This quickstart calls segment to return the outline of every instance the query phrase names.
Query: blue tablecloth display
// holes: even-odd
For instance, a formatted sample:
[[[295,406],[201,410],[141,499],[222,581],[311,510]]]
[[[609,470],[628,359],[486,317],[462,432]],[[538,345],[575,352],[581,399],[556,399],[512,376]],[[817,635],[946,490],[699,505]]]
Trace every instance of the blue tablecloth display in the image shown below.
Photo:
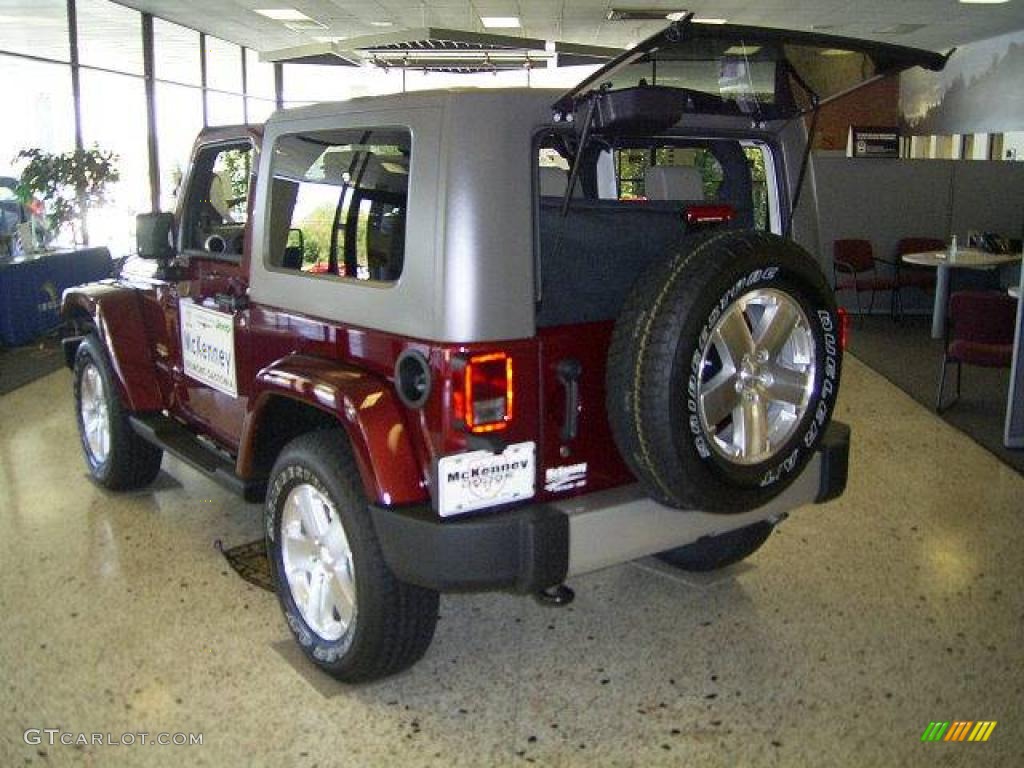
[[[26,344],[60,325],[60,304],[63,291],[69,287],[109,277],[112,269],[111,255],[106,247],[67,250],[22,257],[12,260],[0,260],[0,344],[12,346]]]

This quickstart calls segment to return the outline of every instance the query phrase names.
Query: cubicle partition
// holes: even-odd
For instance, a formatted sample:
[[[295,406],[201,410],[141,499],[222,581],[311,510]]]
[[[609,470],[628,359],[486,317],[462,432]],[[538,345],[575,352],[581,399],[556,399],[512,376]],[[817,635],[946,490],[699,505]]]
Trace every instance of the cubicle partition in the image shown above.
[[[851,159],[843,156],[819,153],[814,156],[815,181],[819,205],[819,254],[823,266],[830,272],[833,240],[845,238],[864,238],[872,242],[876,256],[892,260],[899,240],[906,237],[935,237],[947,240],[953,232],[964,245],[969,230],[988,231],[1019,238],[1024,230],[1024,163],[977,161]],[[931,300],[921,292],[905,291],[905,310],[931,311]],[[888,311],[885,301],[876,303],[876,311]],[[840,294],[840,301],[853,301],[853,297]]]
[[[1004,444],[1009,448],[1024,448],[1024,275],[1022,275],[1018,284],[1018,289],[1020,298],[1018,302],[1013,357],[1009,387],[1004,439]]]

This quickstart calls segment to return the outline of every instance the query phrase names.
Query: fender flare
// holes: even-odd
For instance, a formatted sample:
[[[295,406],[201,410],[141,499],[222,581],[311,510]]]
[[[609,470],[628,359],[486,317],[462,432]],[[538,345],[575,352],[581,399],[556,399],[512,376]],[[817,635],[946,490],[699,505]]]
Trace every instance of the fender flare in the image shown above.
[[[386,379],[358,368],[307,355],[293,354],[272,363],[257,374],[243,426],[237,468],[240,476],[250,476],[255,470],[256,444],[268,407],[278,398],[286,398],[316,409],[332,417],[345,429],[350,441],[367,497],[371,502],[386,506],[429,502],[426,479],[420,468],[396,394]]]
[[[69,320],[85,315],[91,320],[112,366],[120,393],[128,410],[135,412],[160,411],[164,406],[162,394],[157,379],[138,290],[109,282],[68,288],[62,296],[62,316]]]

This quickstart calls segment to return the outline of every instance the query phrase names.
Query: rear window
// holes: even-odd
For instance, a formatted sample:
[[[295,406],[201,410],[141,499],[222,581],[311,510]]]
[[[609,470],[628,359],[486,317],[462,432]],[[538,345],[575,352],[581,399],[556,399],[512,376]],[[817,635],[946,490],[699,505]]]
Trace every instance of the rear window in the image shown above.
[[[768,171],[771,156],[767,145],[754,141],[656,137],[651,139],[596,139],[583,150],[578,176],[565,216],[562,211],[571,170],[569,155],[558,134],[541,137],[536,157],[538,197],[537,214],[538,256],[536,324],[539,328],[613,320],[618,315],[631,285],[646,268],[679,246],[700,224],[687,224],[686,212],[691,209],[729,206],[733,213],[733,221],[709,225],[738,229],[771,229],[772,218]]]
[[[404,264],[406,211],[412,147],[410,131],[402,126],[310,132],[282,136],[275,144],[272,166],[270,267],[297,272],[313,278],[344,278],[362,281],[394,282],[400,278]]]
[[[657,201],[677,201],[681,203],[726,203],[734,207],[747,228],[770,229],[770,204],[766,163],[770,161],[766,147],[757,142],[680,140],[673,142],[661,138],[656,140],[621,140],[607,145],[591,156],[591,163],[583,165],[574,193],[574,199],[586,198],[630,202]],[[542,145],[538,154],[541,197],[562,196],[568,180],[570,167],[568,160],[557,148]]]
[[[691,168],[695,180],[699,174],[702,200],[713,200],[717,198],[724,174],[721,164],[709,149],[696,147],[670,147],[663,147],[615,150],[620,199],[646,199],[648,170],[655,167],[666,168]]]

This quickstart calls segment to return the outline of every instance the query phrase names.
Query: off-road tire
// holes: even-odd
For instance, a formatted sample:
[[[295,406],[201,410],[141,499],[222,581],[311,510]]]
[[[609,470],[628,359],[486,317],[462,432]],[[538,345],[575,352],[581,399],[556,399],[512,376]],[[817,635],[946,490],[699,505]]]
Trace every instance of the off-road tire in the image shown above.
[[[122,401],[117,383],[102,343],[96,335],[89,333],[77,348],[73,373],[77,423],[85,461],[92,479],[105,488],[118,491],[138,489],[149,485],[159,474],[163,451],[145,440],[135,433],[128,420],[128,412]],[[109,436],[109,447],[104,455],[98,454],[90,447],[83,418],[83,381],[94,370],[102,387],[101,397],[105,404]]]
[[[385,563],[367,506],[368,502],[346,434],[340,428],[309,433],[293,440],[285,446],[272,469],[266,503],[267,547],[279,600],[287,623],[306,656],[316,665],[340,681],[351,683],[371,681],[400,672],[421,658],[431,643],[437,620],[439,593],[399,581]],[[282,515],[289,492],[302,483],[310,485],[330,501],[339,518],[350,548],[355,587],[355,611],[349,624],[340,638],[332,640],[320,636],[304,619],[284,573]]]
[[[838,344],[839,321],[833,294],[816,260],[793,242],[771,234],[756,232],[725,232],[686,244],[664,261],[654,264],[635,284],[616,323],[609,349],[606,384],[608,417],[621,455],[651,497],[668,506],[718,513],[733,513],[757,508],[784,490],[799,474],[812,455],[831,418],[839,386],[841,354]],[[695,379],[714,324],[736,302],[756,290],[777,291],[803,310],[814,342],[815,374],[809,402],[788,438],[761,463],[739,464],[709,447],[710,436],[698,417]]]

